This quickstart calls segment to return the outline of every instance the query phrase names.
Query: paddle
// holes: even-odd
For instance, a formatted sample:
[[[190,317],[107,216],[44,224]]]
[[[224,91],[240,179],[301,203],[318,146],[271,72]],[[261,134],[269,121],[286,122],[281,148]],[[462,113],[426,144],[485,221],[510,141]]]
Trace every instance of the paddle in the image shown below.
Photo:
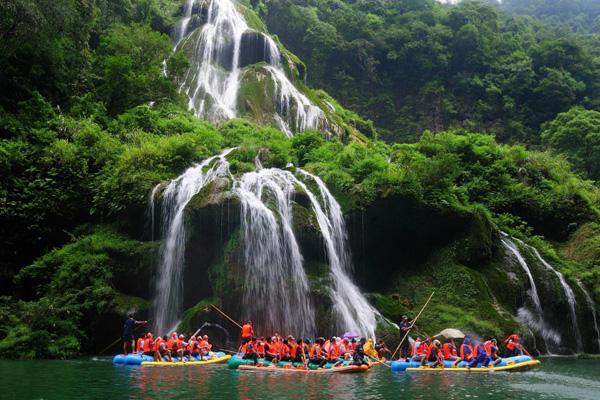
[[[103,354],[106,350],[110,349],[110,348],[118,343],[118,342],[124,340],[122,339],[124,338],[120,337],[113,342],[102,350],[99,354]],[[133,330],[134,332],[142,326],[146,324],[141,324],[136,326],[135,326]],[[133,348],[132,350],[134,350]]]
[[[368,359],[371,359],[377,362],[382,365],[387,366],[385,367],[391,368],[391,366],[390,366],[384,362],[383,362],[378,359],[374,357],[367,356]]]
[[[216,311],[217,311],[230,321],[241,329],[242,329],[242,326],[230,317],[217,307],[213,304],[212,303],[208,305],[212,306]]]
[[[435,292],[436,291],[433,291],[429,298],[415,318],[412,322],[411,326],[409,328],[392,355],[391,359],[393,360],[394,357],[396,353],[397,353],[404,341],[408,336],[408,335],[418,319],[432,298]]]

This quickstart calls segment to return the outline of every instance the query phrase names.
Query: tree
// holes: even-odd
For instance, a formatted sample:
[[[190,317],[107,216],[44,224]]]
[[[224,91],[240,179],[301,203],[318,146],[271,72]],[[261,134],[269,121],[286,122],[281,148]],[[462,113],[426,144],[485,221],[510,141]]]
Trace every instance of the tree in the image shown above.
[[[600,112],[579,107],[574,107],[567,112],[561,113],[552,121],[544,125],[542,135],[542,139],[543,143],[560,152],[564,153],[572,164],[579,170],[587,174],[588,177],[596,180],[600,179]]]

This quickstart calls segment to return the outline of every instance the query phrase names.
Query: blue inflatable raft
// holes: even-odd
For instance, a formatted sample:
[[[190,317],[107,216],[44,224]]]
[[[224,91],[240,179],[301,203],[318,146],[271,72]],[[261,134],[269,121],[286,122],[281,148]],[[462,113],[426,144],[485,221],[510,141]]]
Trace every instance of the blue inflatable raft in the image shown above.
[[[113,364],[118,365],[130,365],[134,366],[141,365],[156,365],[167,364],[171,365],[176,363],[186,365],[192,365],[209,364],[228,361],[230,356],[222,352],[216,352],[202,358],[202,360],[198,357],[183,357],[183,363],[179,363],[179,357],[173,357],[173,362],[169,362],[167,357],[163,357],[163,362],[155,362],[153,357],[141,354],[134,353],[125,355],[119,354],[113,357]]]
[[[394,361],[390,363],[392,371],[401,372],[407,371],[410,372],[488,372],[492,369],[478,365],[479,366],[468,369],[466,368],[467,364],[466,362],[460,362],[457,367],[453,367],[454,363],[453,361],[444,361],[444,368],[438,367],[433,368],[429,364],[423,367],[421,367],[420,361]],[[523,355],[514,357],[504,358],[494,367],[494,371],[510,371],[525,370],[539,365],[540,361],[527,356]]]

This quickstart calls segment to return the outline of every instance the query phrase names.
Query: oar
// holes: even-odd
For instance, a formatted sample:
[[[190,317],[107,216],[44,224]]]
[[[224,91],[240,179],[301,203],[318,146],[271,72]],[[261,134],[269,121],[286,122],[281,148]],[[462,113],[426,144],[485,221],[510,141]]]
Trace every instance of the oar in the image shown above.
[[[124,338],[120,337],[113,342],[102,350],[100,353],[101,354],[103,354],[106,350],[110,349],[110,348],[118,343],[118,342],[124,340],[122,339]],[[144,325],[136,325],[138,326],[134,327],[133,331],[137,330],[139,328]]]
[[[242,326],[230,317],[217,307],[213,304],[208,304],[211,306],[217,311],[225,317],[230,321],[241,329],[242,329]]]
[[[391,368],[391,366],[390,366],[376,358],[376,357],[367,356],[368,359],[371,359],[377,362],[382,365],[387,366],[385,367]]]
[[[401,341],[392,355],[391,359],[393,360],[395,355],[398,351],[406,338],[407,338],[410,331],[415,324],[418,319],[430,301],[433,296],[435,292],[436,291],[433,291],[429,298],[413,321],[411,325],[404,336]]]

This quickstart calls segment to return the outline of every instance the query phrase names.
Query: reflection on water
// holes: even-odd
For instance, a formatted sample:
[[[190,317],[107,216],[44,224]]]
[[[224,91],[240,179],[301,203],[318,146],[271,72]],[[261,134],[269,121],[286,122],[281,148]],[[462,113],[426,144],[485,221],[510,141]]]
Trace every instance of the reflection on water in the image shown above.
[[[242,400],[267,399],[396,399],[400,398],[449,400],[456,399],[577,399],[588,400],[600,398],[600,361],[587,361],[561,358],[544,360],[541,369],[528,372],[469,374],[447,372],[443,373],[392,373],[388,368],[378,366],[363,374],[328,374],[324,375],[273,373],[228,370],[224,365],[177,367],[114,367],[108,358],[92,358],[87,360],[67,361],[0,361],[0,399],[103,399],[238,399]]]

